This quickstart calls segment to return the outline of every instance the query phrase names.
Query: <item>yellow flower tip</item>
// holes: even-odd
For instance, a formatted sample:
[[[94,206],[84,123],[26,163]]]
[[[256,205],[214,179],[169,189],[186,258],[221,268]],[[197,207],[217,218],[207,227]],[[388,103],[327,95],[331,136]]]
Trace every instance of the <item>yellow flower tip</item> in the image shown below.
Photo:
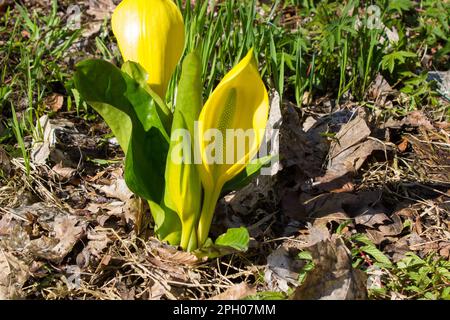
[[[113,14],[112,19],[112,28],[118,42],[119,48],[125,61],[133,61],[139,63],[149,74],[148,82],[151,87],[160,97],[164,98],[171,77],[181,57],[184,47],[184,23],[180,10],[172,0],[124,0],[118,5]]]
[[[205,194],[198,230],[198,242],[200,246],[206,241],[215,207],[222,188],[225,183],[233,178],[243,170],[257,153],[262,143],[269,113],[269,100],[267,90],[260,76],[252,48],[245,57],[231,70],[226,75],[213,92],[203,107],[199,119],[198,133],[200,140],[198,148],[202,163],[199,167],[199,171]],[[210,138],[208,133],[215,130],[218,135]],[[229,132],[234,136],[228,136]]]
[[[211,142],[204,138],[200,144],[200,153],[202,157],[202,166],[201,170],[203,183],[211,186],[212,180],[220,180],[224,183],[243,170],[248,163],[256,154],[261,144],[268,117],[269,107],[269,100],[266,88],[258,71],[252,48],[248,53],[222,80],[206,102],[199,117],[199,134],[202,139],[210,128],[220,130],[224,138],[222,151],[225,164],[219,165],[211,164],[210,154],[207,149]],[[252,131],[254,135],[244,152],[240,150],[230,150],[226,148],[231,142],[226,140],[226,129]],[[235,163],[231,164],[225,159],[227,152],[236,152]]]

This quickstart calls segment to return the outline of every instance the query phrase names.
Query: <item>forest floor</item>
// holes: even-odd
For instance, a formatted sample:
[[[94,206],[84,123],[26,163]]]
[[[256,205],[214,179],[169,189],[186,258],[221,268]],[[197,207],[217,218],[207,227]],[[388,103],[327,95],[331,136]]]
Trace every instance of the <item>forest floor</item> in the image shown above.
[[[120,56],[109,26],[109,19],[115,4],[113,0],[53,1],[45,0],[11,1],[0,0],[0,299],[254,299],[450,299],[450,112],[449,29],[450,3],[444,0],[437,10],[433,1],[400,1],[392,8],[379,4],[395,45],[389,48],[375,44],[370,55],[347,52],[348,59],[342,67],[343,48],[366,48],[367,43],[357,42],[361,34],[347,33],[348,44],[331,35],[340,28],[327,28],[334,23],[345,24],[345,6],[328,0],[318,7],[300,8],[300,1],[256,1],[254,34],[260,46],[258,51],[264,78],[271,92],[271,120],[280,130],[280,162],[273,175],[257,177],[249,186],[225,196],[218,204],[211,233],[214,238],[231,227],[246,226],[252,239],[248,251],[205,261],[162,243],[153,236],[149,209],[129,191],[123,178],[123,154],[103,120],[81,100],[71,81],[76,63],[88,57],[98,57],[120,64]],[[209,8],[207,19],[222,9],[245,15],[252,2],[218,1],[232,4],[233,8]],[[227,50],[217,49],[217,56],[228,64],[235,63],[227,56],[239,50],[230,42]],[[216,84],[229,65],[218,65],[207,81]],[[266,35],[258,25],[269,18],[275,29]],[[365,7],[359,5],[349,17],[357,19]],[[335,20],[325,12],[340,12]],[[434,23],[432,30],[420,25]],[[413,11],[416,21],[409,21]]]

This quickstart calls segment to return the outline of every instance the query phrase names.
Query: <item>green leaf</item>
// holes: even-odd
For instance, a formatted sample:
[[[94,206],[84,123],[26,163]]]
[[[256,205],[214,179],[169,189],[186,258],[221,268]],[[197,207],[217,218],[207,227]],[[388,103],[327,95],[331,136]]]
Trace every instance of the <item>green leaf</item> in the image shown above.
[[[376,248],[373,242],[368,239],[366,235],[362,234],[356,234],[351,237],[352,241],[353,240],[361,243],[366,245],[360,248],[360,250],[368,254],[373,257],[376,261],[387,265],[391,267],[392,263],[387,256],[384,255],[380,250]]]
[[[181,238],[181,223],[179,218],[177,214],[173,211],[163,205],[159,206],[156,202],[148,201],[149,205],[155,224],[155,232],[158,236],[161,241],[166,241],[170,244],[175,246],[179,245]]]
[[[303,260],[313,260],[313,258],[310,252],[305,250],[306,251],[302,251],[297,255],[298,259]]]
[[[410,0],[391,0],[389,1],[388,10],[396,10],[400,13],[403,11],[407,11],[414,7],[414,3]]]
[[[202,101],[201,64],[198,56],[195,52],[187,55],[184,60],[179,84],[171,134],[170,148],[168,154],[165,171],[166,185],[164,197],[165,205],[177,213],[181,221],[182,225],[181,247],[189,251],[197,249],[197,239],[196,226],[200,217],[202,194],[202,186],[198,171],[197,166],[194,162],[194,123],[198,119],[202,106]],[[172,156],[178,158],[173,160]]]
[[[192,140],[194,137],[194,123],[198,120],[202,107],[202,91],[203,87],[201,81],[201,62],[197,52],[192,52],[185,57],[183,61],[181,77],[177,89],[177,98],[174,118],[178,113],[177,124],[172,125],[172,130],[180,128],[186,128],[190,132]]]
[[[219,236],[215,241],[215,245],[225,247],[229,247],[234,249],[238,251],[247,251],[250,238],[247,228],[241,227],[239,228],[232,228],[228,229],[226,233]]]
[[[303,284],[310,271],[314,270],[315,266],[314,262],[312,261],[310,261],[300,270],[299,275],[297,280],[299,284]]]
[[[246,168],[234,178],[226,183],[222,190],[222,194],[238,190],[244,187],[251,182],[253,178],[259,174],[261,169],[271,163],[272,160],[277,160],[278,156],[269,155],[264,157],[257,159],[248,164]]]
[[[352,240],[368,245],[374,245],[367,236],[363,234],[358,233],[351,236],[351,240]]]
[[[239,228],[232,228],[228,229],[226,233],[218,237],[215,243],[213,243],[210,238],[206,241],[203,247],[194,252],[198,257],[202,257],[215,258],[238,252],[245,252],[248,248],[248,244],[250,239],[249,234],[247,229],[243,227]]]
[[[381,64],[383,70],[389,70],[390,73],[393,73],[396,64],[401,64],[405,63],[406,58],[412,57],[416,57],[416,54],[411,52],[405,51],[396,51],[391,53],[384,56],[383,56]]]
[[[109,72],[107,77],[101,77],[103,69],[110,69],[109,63],[99,60],[88,60],[78,64],[74,77],[74,84],[82,98],[90,104],[103,118],[108,124],[119,143],[123,151],[127,152],[132,129],[131,121],[129,114],[134,113],[132,107],[123,94],[126,90],[127,85],[117,68],[117,72]],[[114,91],[110,86],[114,82]]]
[[[392,265],[392,263],[386,255],[385,255],[378,249],[374,246],[367,245],[360,248],[360,249],[367,254],[368,254],[374,258],[377,262],[390,266]]]
[[[135,62],[131,61],[126,61],[122,66],[122,71],[129,75],[132,78],[153,98],[152,102],[154,102],[156,109],[161,120],[167,132],[171,131],[170,130],[172,118],[172,114],[170,110],[160,97],[151,89],[147,82],[148,75],[144,68],[139,64]]]
[[[145,199],[161,203],[164,187],[164,173],[166,158],[169,146],[168,136],[159,117],[154,100],[138,82],[107,61],[91,59],[78,63],[74,78],[74,83],[81,96],[103,117],[113,131],[126,154],[125,169],[125,179],[130,190]]]
[[[347,220],[341,223],[338,227],[336,231],[336,234],[342,234],[343,230],[350,224],[353,222],[352,221],[350,218],[349,220]]]
[[[444,300],[450,300],[450,286],[445,288],[444,288],[441,294],[441,298]]]

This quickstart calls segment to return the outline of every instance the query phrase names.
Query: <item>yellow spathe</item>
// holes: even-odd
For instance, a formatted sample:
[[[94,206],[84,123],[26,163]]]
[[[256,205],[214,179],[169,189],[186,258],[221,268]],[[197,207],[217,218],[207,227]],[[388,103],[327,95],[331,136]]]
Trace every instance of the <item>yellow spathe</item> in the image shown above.
[[[169,82],[183,52],[185,35],[183,18],[179,9],[172,0],[124,0],[118,5],[113,14],[112,19],[112,29],[117,39],[124,61],[133,61],[139,63],[149,74],[148,82],[150,86],[160,97],[164,99]]]
[[[199,150],[202,162],[199,166],[199,171],[205,193],[203,205],[198,228],[198,245],[200,246],[206,241],[216,204],[225,183],[233,178],[245,168],[253,157],[257,154],[263,139],[269,111],[269,100],[267,91],[259,73],[253,51],[251,49],[244,59],[227,74],[215,89],[205,104],[200,114],[198,127],[199,141]],[[252,133],[243,145],[237,140],[226,134],[231,129],[231,134],[237,130]],[[221,133],[223,139],[217,143],[214,152],[211,151],[212,140],[205,139],[211,129]],[[211,161],[212,155],[223,159],[222,163]],[[226,161],[230,159],[234,161]]]

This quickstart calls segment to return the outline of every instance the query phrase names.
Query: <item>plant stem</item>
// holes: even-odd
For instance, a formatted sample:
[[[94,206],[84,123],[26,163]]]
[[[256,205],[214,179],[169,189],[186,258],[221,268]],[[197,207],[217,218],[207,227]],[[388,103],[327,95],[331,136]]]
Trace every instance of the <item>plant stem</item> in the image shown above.
[[[216,204],[219,198],[222,187],[216,185],[212,192],[205,192],[203,204],[197,231],[198,239],[198,246],[201,247],[205,242],[207,240],[215,210]]]
[[[190,219],[182,222],[182,229],[180,246],[185,250],[190,251],[192,251],[188,249],[193,247],[196,241],[196,237],[194,227],[195,223],[194,219]],[[195,247],[194,250],[196,249]]]
[[[197,236],[197,232],[195,228],[192,229],[190,240],[187,249],[188,252],[191,252],[197,249],[198,247]]]

